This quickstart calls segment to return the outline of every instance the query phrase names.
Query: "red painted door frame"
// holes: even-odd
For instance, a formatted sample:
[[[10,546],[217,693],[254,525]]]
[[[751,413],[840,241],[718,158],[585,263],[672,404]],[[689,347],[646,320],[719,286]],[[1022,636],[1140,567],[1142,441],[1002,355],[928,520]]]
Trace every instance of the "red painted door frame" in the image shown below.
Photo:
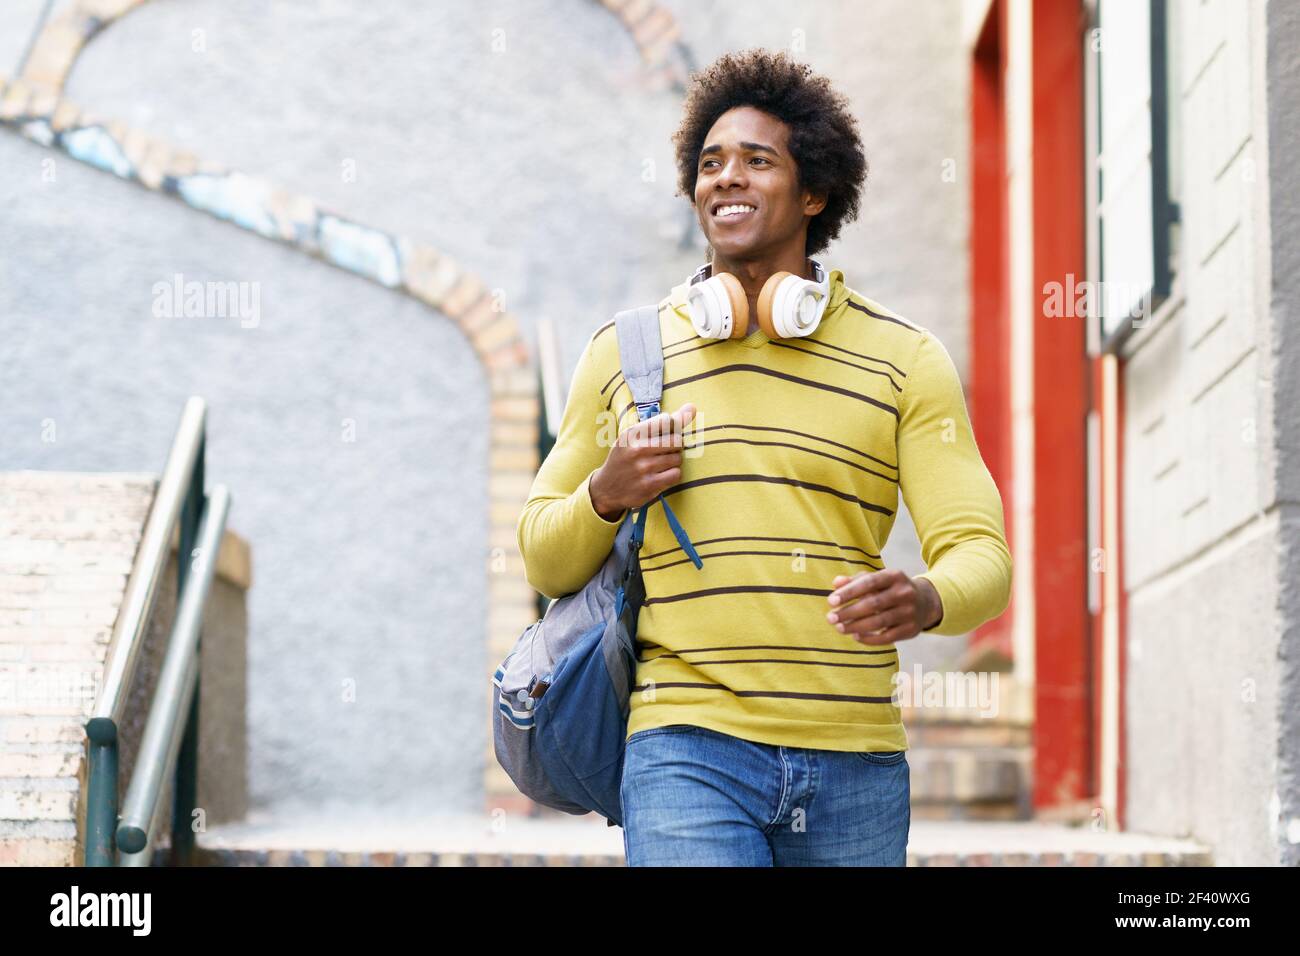
[[[1013,540],[1010,361],[1010,327],[1008,294],[1008,249],[1004,75],[1006,67],[1006,21],[1004,0],[994,0],[980,33],[973,55],[971,74],[971,158],[972,174],[970,256],[970,362],[972,426],[983,458],[1002,495],[1007,541]],[[981,627],[971,636],[968,659],[984,656],[979,652],[988,652],[1009,662],[1012,658],[1012,608]]]
[[[971,285],[972,417],[981,451],[1004,496],[1008,538],[1014,544],[1012,503],[1032,493],[1034,503],[1034,566],[1016,562],[1016,573],[1034,576],[1035,706],[1033,805],[1035,811],[1087,804],[1097,793],[1091,626],[1087,601],[1087,423],[1091,383],[1083,317],[1048,317],[1044,305],[1043,286],[1056,281],[1065,288],[1086,278],[1083,38],[1086,22],[1079,0],[1032,0],[1032,50],[1020,51],[1032,60],[1032,275],[1034,280],[1032,386],[1034,449],[1032,489],[1018,488],[1013,479],[1011,395],[1010,232],[1007,179],[1005,78],[1008,56],[1008,0],[992,0],[973,52],[971,67],[972,174]],[[1011,610],[976,632],[974,644],[1012,655]]]
[[[1035,772],[1033,804],[1036,810],[1079,804],[1094,799],[1098,782],[1094,758],[1091,627],[1087,599],[1087,420],[1091,388],[1086,340],[1086,315],[1048,316],[1044,304],[1049,283],[1060,283],[1067,304],[1075,299],[1071,286],[1086,279],[1084,45],[1085,15],[1079,0],[1034,0],[1032,8],[1032,167],[1033,273],[1035,290],[1033,368],[1035,611]]]

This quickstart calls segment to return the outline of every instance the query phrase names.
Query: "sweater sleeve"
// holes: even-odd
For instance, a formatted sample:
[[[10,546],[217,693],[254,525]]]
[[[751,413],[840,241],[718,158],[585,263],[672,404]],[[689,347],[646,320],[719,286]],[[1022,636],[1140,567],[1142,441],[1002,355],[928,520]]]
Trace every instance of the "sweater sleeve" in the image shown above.
[[[600,394],[611,370],[602,371],[592,335],[575,369],[554,445],[539,469],[517,523],[517,542],[524,564],[526,581],[546,597],[559,597],[579,591],[606,560],[624,516],[608,522],[596,512],[589,491],[590,478],[606,459],[616,432]]]
[[[920,575],[931,581],[944,607],[939,623],[924,632],[944,635],[962,635],[1003,613],[1011,600],[1012,560],[1005,536],[1002,499],[976,445],[958,372],[944,345],[928,331],[924,330],[901,397],[897,439],[900,481],[903,498],[916,526],[927,571]]]

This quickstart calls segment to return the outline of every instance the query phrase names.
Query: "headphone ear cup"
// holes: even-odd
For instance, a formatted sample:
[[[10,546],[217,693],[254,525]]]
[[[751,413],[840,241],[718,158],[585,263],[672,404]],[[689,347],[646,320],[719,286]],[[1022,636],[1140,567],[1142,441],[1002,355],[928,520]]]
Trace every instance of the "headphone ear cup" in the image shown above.
[[[771,339],[777,339],[782,337],[776,329],[772,313],[772,306],[779,288],[785,279],[790,278],[793,274],[787,271],[781,271],[772,275],[765,283],[757,300],[758,323],[763,332]]]
[[[746,337],[749,321],[748,299],[740,282],[734,275],[722,271],[708,281],[716,280],[722,287],[730,303],[733,320],[733,324],[729,338],[734,339],[742,339]]]

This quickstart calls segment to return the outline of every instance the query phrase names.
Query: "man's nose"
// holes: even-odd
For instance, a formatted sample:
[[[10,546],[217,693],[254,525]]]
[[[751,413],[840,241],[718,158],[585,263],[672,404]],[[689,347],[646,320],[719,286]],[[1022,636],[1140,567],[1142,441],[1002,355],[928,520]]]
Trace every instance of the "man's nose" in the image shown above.
[[[745,185],[745,168],[740,159],[732,159],[725,163],[718,179],[719,186],[726,187],[733,184]]]

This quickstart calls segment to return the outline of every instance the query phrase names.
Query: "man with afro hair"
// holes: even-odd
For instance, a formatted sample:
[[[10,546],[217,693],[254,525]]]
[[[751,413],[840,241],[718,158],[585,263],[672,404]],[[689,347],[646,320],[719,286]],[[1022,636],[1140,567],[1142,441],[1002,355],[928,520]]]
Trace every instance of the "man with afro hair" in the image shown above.
[[[693,76],[675,143],[680,194],[691,201],[709,248],[709,261],[659,303],[665,413],[641,421],[622,373],[613,321],[594,331],[575,372],[555,446],[539,470],[517,528],[528,581],[545,595],[578,591],[606,559],[622,520],[645,504],[667,499],[701,559],[698,565],[680,546],[662,508],[649,509],[640,562],[646,595],[637,621],[637,665],[628,723],[620,797],[628,865],[905,865],[910,817],[908,744],[895,694],[898,643],[922,632],[960,636],[1001,613],[1009,604],[1012,572],[999,494],[975,444],[958,372],[937,336],[847,286],[842,269],[826,269],[816,259],[857,215],[868,166],[850,106],[828,81],[780,51],[751,50],[725,56]],[[880,555],[894,522],[900,493],[917,528],[927,572],[913,576],[885,566]],[[702,301],[702,288],[718,291],[711,311]]]

